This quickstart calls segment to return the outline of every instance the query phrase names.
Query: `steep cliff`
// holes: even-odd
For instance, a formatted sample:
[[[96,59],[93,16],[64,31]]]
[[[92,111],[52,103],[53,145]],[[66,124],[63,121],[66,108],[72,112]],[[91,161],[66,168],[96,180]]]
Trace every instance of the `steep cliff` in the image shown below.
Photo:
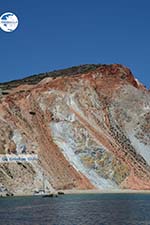
[[[22,149],[26,149],[25,154],[38,154],[38,160],[31,162],[0,162],[0,182],[1,186],[14,193],[32,193],[34,190],[42,187],[42,174],[45,173],[46,184],[46,188],[50,190],[55,189],[123,189],[150,189],[150,94],[143,85],[136,80],[129,69],[121,65],[115,64],[111,65],[86,65],[39,75],[26,78],[21,80],[0,84],[0,154],[11,154],[16,155],[22,153]]]

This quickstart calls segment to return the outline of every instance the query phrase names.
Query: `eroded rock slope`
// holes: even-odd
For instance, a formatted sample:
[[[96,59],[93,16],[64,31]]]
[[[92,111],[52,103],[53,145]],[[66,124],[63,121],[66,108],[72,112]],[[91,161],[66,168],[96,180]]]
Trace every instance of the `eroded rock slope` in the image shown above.
[[[20,162],[4,163],[0,163],[0,181],[1,185],[14,193],[32,193],[37,189],[42,188],[42,174],[45,173],[46,183],[45,185],[48,190],[71,189],[137,189],[150,189],[150,94],[143,85],[136,80],[128,68],[115,64],[111,65],[91,65],[76,67],[67,70],[57,71],[27,78],[0,85],[0,154],[19,154],[26,148],[26,154],[38,154],[39,159],[35,162],[25,163]]]

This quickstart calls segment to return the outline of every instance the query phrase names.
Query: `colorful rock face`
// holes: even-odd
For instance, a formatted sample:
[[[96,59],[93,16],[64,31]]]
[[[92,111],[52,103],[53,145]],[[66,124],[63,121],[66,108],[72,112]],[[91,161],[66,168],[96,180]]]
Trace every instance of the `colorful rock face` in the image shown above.
[[[0,183],[10,191],[14,193],[31,193],[42,186],[42,174],[45,173],[46,185],[46,189],[99,189],[103,190],[122,189],[150,189],[150,94],[143,85],[136,80],[128,68],[114,64],[112,65],[89,65],[72,68],[65,70],[33,76],[19,81],[15,81],[8,83],[0,84],[1,93],[0,98],[0,154],[38,154],[39,160],[35,162],[24,162],[0,163]]]

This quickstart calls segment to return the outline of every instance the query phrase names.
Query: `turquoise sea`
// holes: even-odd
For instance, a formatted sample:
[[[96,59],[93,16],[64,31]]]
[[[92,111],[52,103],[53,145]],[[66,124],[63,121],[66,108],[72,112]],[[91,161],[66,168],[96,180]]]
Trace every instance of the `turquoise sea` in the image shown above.
[[[65,195],[57,197],[49,198],[42,198],[41,196],[27,197],[14,197],[0,198],[0,225],[150,225],[150,194],[77,194],[75,195]]]

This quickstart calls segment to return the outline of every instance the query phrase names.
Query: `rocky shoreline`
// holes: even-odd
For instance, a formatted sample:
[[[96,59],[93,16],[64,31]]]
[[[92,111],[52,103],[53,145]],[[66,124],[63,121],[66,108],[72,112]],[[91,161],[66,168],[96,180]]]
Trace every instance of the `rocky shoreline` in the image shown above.
[[[131,190],[127,189],[121,190],[122,189],[118,190],[99,190],[93,189],[95,190],[64,190],[64,194],[150,194],[150,190]]]
[[[65,195],[84,194],[150,194],[150,190],[133,190],[127,189],[121,190],[100,190],[96,189],[90,190],[74,190],[70,189],[66,190],[62,190],[50,193],[46,193],[34,194],[36,193],[16,194],[11,193],[7,190],[1,191],[1,188],[0,190],[0,197],[10,197],[12,196],[17,197],[21,196],[25,197],[32,196],[52,197],[57,197],[61,195]]]

